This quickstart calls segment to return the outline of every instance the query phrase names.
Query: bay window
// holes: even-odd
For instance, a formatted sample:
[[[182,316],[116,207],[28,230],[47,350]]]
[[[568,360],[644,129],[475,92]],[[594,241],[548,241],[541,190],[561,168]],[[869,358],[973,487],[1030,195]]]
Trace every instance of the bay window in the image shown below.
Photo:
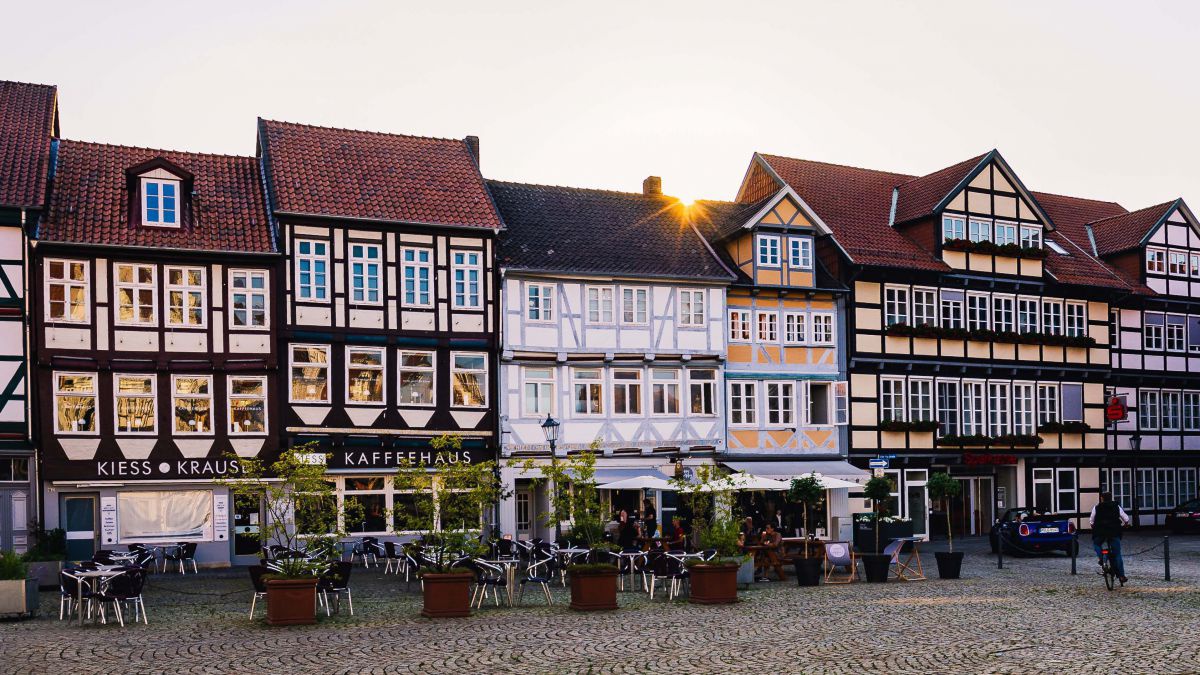
[[[229,376],[228,381],[228,416],[231,434],[264,434],[267,430],[266,394],[267,383],[266,377]]]
[[[190,434],[212,434],[212,377],[208,375],[173,375],[172,380],[172,397],[175,434],[181,435]]]
[[[328,381],[329,359],[329,345],[292,345],[290,359],[291,376],[290,401],[304,403],[326,403],[330,402]]]
[[[130,374],[115,374],[114,379],[115,413],[115,429],[118,434],[153,434],[156,430],[156,378],[152,375]]]
[[[384,368],[385,356],[383,348],[347,347],[346,379],[347,403],[354,404],[382,404],[384,400]]]
[[[451,405],[465,407],[486,407],[488,394],[487,355],[482,353],[451,353],[451,360],[452,398]]]
[[[399,350],[398,355],[399,388],[397,405],[403,407],[427,407],[435,405],[435,357],[435,352]]]

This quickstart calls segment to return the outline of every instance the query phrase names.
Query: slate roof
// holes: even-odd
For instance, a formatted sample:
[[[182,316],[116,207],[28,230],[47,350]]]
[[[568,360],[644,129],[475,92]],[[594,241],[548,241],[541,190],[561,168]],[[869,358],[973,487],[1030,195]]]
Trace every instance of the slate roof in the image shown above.
[[[1118,253],[1139,246],[1142,240],[1159,221],[1177,204],[1178,200],[1172,201],[1124,213],[1099,219],[1089,223],[1094,239],[1097,252],[1102,256]]]
[[[465,141],[321,127],[259,119],[259,143],[266,167],[272,205],[277,213],[284,213],[445,226],[498,229],[504,226],[486,188],[477,163]]]
[[[985,153],[926,175],[914,178],[897,186],[898,192],[894,223],[903,223],[918,219],[932,214],[935,207],[985,159],[992,153]]]
[[[37,238],[42,241],[230,252],[273,252],[272,239],[262,191],[257,159],[250,157],[191,153],[62,140],[57,154],[54,183],[50,204],[38,227]],[[157,158],[162,158],[193,174],[194,196],[179,228],[145,227],[130,223],[131,205],[126,170]]]
[[[57,135],[57,87],[50,85],[30,84],[0,80],[0,205],[18,207],[36,207],[42,205],[45,197],[52,137]]]
[[[660,277],[731,281],[735,276],[721,264],[693,226],[687,210],[676,198],[592,189],[488,181],[487,185],[508,229],[500,237],[498,256],[501,265],[511,269],[638,277]]]

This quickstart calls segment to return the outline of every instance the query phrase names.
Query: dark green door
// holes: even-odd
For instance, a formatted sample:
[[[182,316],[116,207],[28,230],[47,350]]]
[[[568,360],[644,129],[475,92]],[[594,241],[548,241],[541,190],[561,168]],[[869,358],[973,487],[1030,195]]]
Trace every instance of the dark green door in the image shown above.
[[[96,549],[97,534],[96,529],[96,497],[91,495],[81,496],[74,495],[63,497],[63,509],[67,543],[67,560],[90,560]]]

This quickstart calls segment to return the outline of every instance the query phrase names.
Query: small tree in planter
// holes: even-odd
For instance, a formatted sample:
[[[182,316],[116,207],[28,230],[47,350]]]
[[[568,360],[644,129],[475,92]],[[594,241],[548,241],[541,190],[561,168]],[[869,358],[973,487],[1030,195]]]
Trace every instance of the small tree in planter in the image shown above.
[[[890,557],[882,553],[879,537],[880,522],[883,514],[886,510],[887,501],[894,490],[894,483],[888,478],[880,476],[871,478],[864,486],[863,495],[867,498],[872,500],[874,515],[874,525],[875,545],[873,553],[863,555],[864,567],[868,582],[886,582],[890,565]]]
[[[795,568],[799,585],[810,586],[818,585],[821,577],[821,558],[809,556],[809,538],[808,517],[811,505],[819,502],[825,497],[825,489],[816,475],[811,473],[794,479],[789,490],[789,497],[792,501],[801,503],[803,526],[805,535],[802,557],[796,559]]]
[[[483,520],[489,508],[505,495],[496,474],[494,462],[469,463],[450,460],[462,446],[461,436],[445,435],[431,440],[430,444],[434,451],[433,462],[401,462],[394,479],[396,489],[412,492],[412,505],[394,507],[392,516],[397,529],[421,533],[425,552],[421,574],[424,602],[422,615],[432,618],[469,616],[470,612],[469,588],[473,575],[468,571],[454,566],[465,557],[483,555],[487,549],[482,543]]]
[[[956,579],[960,576],[963,552],[954,552],[953,548],[951,516],[950,512],[951,500],[961,494],[962,486],[960,482],[944,472],[938,472],[931,475],[926,486],[931,498],[943,501],[946,514],[948,547],[950,551],[944,552],[934,552],[940,577],[944,579]]]
[[[291,549],[336,555],[339,537],[344,535],[337,523],[335,489],[326,472],[326,455],[320,451],[316,443],[308,443],[283,450],[277,459],[269,464],[256,458],[238,458],[242,471],[239,478],[219,479],[217,483],[228,488],[234,499],[258,504],[261,498],[264,505],[266,520],[258,530],[262,545],[276,544]],[[266,575],[269,625],[313,624],[316,620],[316,589],[318,575],[329,566],[325,560],[296,557],[273,561],[278,570]]]
[[[29,574],[21,555],[11,551],[0,551],[0,616],[25,618],[35,616],[37,612],[39,600],[37,579]]]
[[[716,556],[710,561],[688,561],[691,588],[689,601],[698,604],[721,604],[737,602],[737,580],[738,570],[747,559],[739,543],[740,521],[734,508],[733,483],[729,477],[710,471],[704,473],[704,481],[698,485],[688,485],[684,493],[692,503],[700,509],[703,517],[694,519],[693,526],[698,540],[703,548],[716,551]]]

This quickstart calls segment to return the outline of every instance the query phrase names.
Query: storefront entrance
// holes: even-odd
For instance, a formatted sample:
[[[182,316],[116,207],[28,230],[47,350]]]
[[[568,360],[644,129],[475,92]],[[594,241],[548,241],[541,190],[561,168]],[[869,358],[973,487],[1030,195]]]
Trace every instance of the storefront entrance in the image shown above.
[[[994,520],[994,495],[993,480],[991,476],[957,478],[962,488],[959,496],[951,500],[950,510],[951,522],[956,536],[982,535],[988,533]]]
[[[0,490],[0,550],[17,550],[22,553],[28,545],[28,529],[29,518],[28,509],[29,503],[27,490]]]
[[[233,535],[233,555],[237,558],[234,563],[245,564],[254,564],[261,554],[261,546],[260,533],[264,520],[261,497],[255,498],[243,495],[234,497],[234,509],[232,525]]]
[[[90,560],[97,549],[98,531],[96,520],[97,495],[64,495],[62,504],[67,544],[67,560]]]

